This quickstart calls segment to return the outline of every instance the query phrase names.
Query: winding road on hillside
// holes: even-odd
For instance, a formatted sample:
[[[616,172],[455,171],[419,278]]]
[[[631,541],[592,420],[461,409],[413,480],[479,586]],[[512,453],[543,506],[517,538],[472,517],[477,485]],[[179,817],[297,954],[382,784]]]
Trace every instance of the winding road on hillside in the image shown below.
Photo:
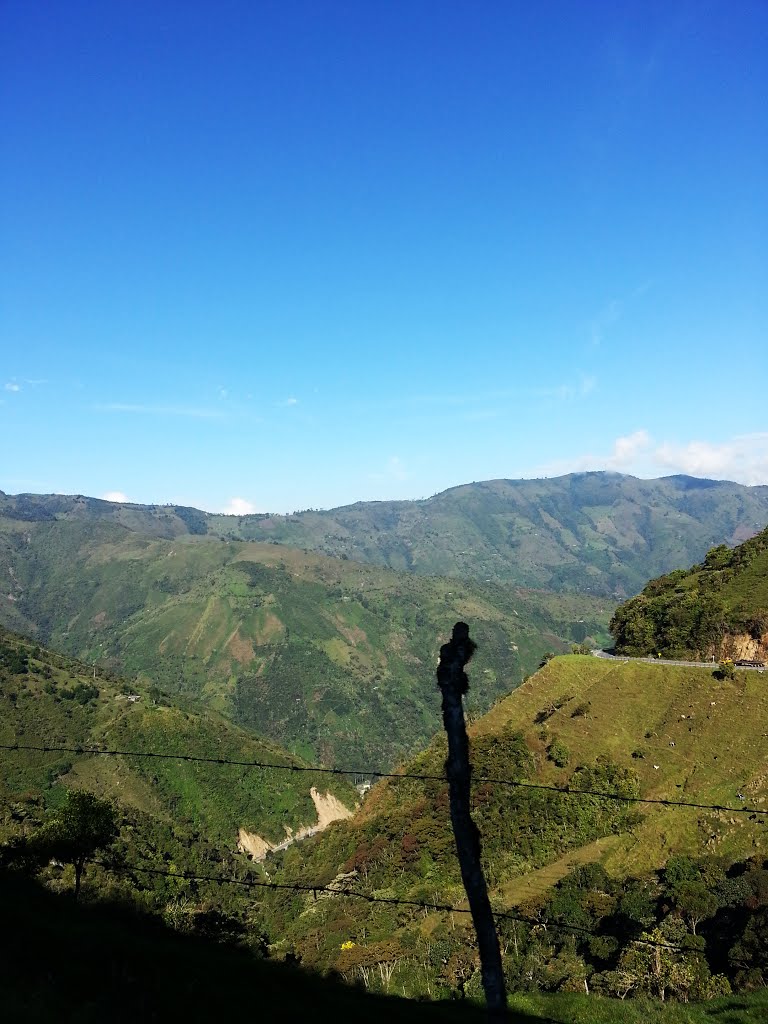
[[[592,655],[599,658],[624,662],[643,662],[651,664],[674,665],[690,667],[701,667],[708,668],[717,667],[717,661],[695,661],[677,660],[649,657],[630,657],[614,655],[602,650],[593,650]],[[736,668],[748,671],[756,671],[761,673],[765,671],[765,667],[737,665]]]

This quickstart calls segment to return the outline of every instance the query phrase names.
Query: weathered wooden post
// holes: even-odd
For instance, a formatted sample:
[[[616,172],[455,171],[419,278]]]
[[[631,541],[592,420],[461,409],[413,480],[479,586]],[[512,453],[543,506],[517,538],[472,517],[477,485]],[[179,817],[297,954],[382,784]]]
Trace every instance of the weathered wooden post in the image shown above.
[[[457,622],[453,629],[451,641],[441,647],[437,676],[442,695],[442,714],[448,741],[448,756],[446,762],[446,773],[449,785],[450,811],[460,868],[478,941],[483,985],[485,993],[489,1020],[493,1024],[507,1021],[507,1005],[500,949],[481,861],[481,847],[479,833],[470,813],[470,777],[469,746],[464,717],[462,699],[468,688],[468,678],[464,670],[476,647],[469,635],[467,623]]]

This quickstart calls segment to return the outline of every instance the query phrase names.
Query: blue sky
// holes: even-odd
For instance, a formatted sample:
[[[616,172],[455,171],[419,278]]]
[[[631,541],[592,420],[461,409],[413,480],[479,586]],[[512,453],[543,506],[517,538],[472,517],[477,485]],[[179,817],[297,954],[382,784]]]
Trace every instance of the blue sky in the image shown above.
[[[141,502],[185,502],[209,509],[282,511],[379,498],[420,497],[466,481],[605,468],[651,476],[682,472],[768,484],[768,121],[768,6],[760,0],[471,2],[290,0],[109,0],[5,0],[0,10],[0,204],[0,489],[122,495]]]

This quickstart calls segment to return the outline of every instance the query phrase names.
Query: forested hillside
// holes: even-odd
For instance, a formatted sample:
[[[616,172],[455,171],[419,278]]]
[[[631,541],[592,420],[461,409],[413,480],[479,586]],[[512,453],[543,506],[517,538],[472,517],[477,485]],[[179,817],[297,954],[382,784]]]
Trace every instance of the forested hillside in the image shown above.
[[[0,630],[0,743],[71,748],[62,752],[0,750],[0,801],[4,807],[0,838],[14,829],[14,822],[39,820],[47,809],[59,806],[67,789],[81,787],[119,802],[125,814],[135,820],[134,836],[141,837],[141,851],[163,856],[166,842],[176,855],[197,836],[199,846],[235,853],[240,828],[277,843],[285,839],[287,830],[317,823],[317,813],[309,792],[311,787],[334,794],[352,808],[357,795],[349,782],[326,775],[188,762],[165,757],[151,759],[93,755],[79,751],[90,748],[253,761],[290,766],[305,763],[212,712],[198,714],[178,708],[154,686],[128,684],[118,678],[96,674],[87,666]]]
[[[210,707],[307,758],[324,763],[381,767],[417,750],[431,737],[440,722],[432,668],[443,634],[457,618],[471,616],[482,646],[472,710],[484,710],[536,668],[546,650],[562,650],[586,637],[606,638],[610,606],[592,597],[525,591],[492,584],[426,577],[275,546],[184,535],[173,540],[146,537],[113,522],[66,518],[32,521],[0,518],[0,573],[8,582],[8,592],[0,600],[0,621],[82,659],[167,690],[197,708]]]
[[[732,549],[721,545],[709,551],[703,562],[687,570],[681,569],[651,581],[640,594],[618,608],[611,622],[617,653],[638,656],[659,653],[666,657],[688,659],[740,659],[765,660],[768,656],[768,528],[753,538]]]
[[[0,517],[28,523],[61,521],[116,524],[150,537],[210,536],[277,543],[423,574],[496,581],[519,586],[591,592],[621,598],[637,593],[649,578],[698,560],[714,545],[740,543],[768,524],[768,488],[682,476],[646,480],[611,472],[589,472],[536,480],[495,480],[461,485],[422,500],[363,502],[326,511],[309,510],[288,515],[222,516],[179,506],[148,506],[104,501],[82,496],[0,494]]]
[[[638,592],[649,578],[697,560],[714,544],[735,544],[753,535],[768,523],[768,488],[679,476],[647,481],[616,473],[592,472],[538,480],[493,480],[456,487],[424,500],[408,502],[365,502],[324,512],[308,511],[285,517],[244,516],[228,527],[231,535],[270,540],[420,573],[492,580],[526,586],[600,594],[621,599]],[[220,532],[230,524],[219,518],[208,526]]]

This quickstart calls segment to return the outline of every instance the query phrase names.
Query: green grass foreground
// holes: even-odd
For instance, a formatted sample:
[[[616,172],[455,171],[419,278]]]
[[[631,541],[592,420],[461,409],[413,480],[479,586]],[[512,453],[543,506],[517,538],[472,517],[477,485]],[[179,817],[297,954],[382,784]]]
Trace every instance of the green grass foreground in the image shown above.
[[[768,1018],[768,989],[746,995],[736,995],[700,1003],[662,1003],[654,1000],[636,999],[623,1001],[599,996],[571,994],[559,994],[511,995],[510,1010],[522,1020],[556,1021],[560,1024],[763,1024]]]

